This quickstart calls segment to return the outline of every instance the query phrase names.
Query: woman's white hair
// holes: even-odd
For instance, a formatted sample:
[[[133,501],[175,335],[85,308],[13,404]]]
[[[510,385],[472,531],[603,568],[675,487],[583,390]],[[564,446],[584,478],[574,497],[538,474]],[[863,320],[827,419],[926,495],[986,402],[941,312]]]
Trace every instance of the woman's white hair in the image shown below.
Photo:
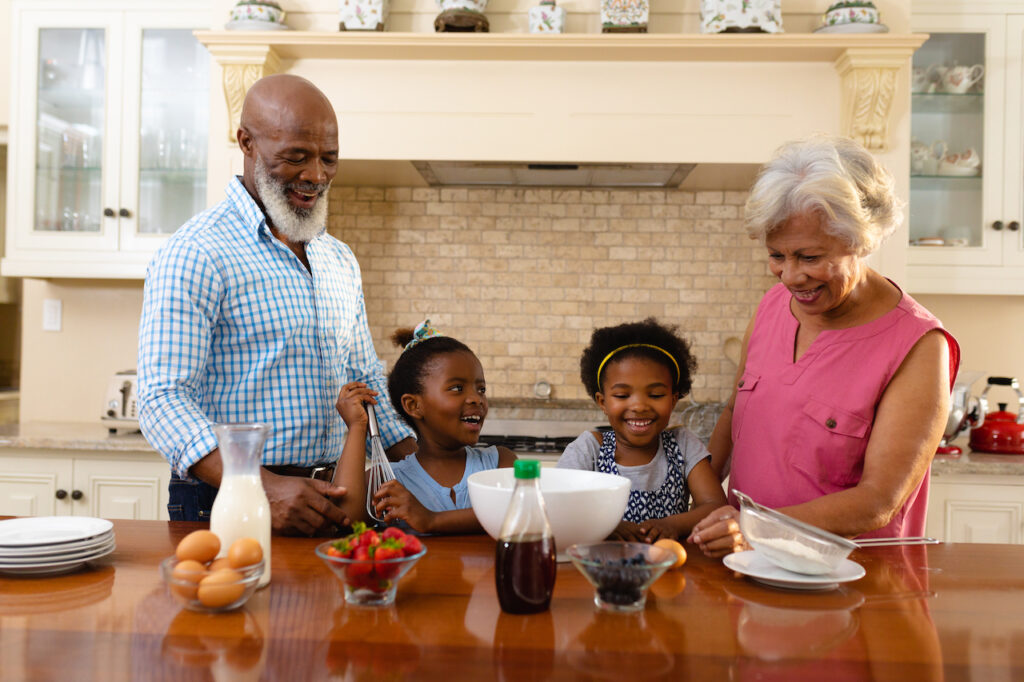
[[[768,234],[797,214],[819,213],[825,231],[847,242],[858,256],[865,256],[873,252],[892,234],[903,220],[902,205],[895,195],[893,176],[863,146],[848,138],[826,135],[816,135],[808,138],[787,143],[778,149],[772,159],[762,167],[752,188],[745,207],[746,228],[750,236],[764,243]]]

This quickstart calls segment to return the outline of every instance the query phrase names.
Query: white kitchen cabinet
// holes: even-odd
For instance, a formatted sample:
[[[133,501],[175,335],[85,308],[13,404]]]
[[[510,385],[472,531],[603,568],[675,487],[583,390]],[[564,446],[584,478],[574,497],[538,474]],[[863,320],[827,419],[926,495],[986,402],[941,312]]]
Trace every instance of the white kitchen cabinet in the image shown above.
[[[66,450],[21,449],[7,449],[0,453],[0,515],[28,516],[69,515],[91,516],[112,519],[167,520],[167,491],[170,475],[168,463],[155,453],[128,453],[93,451],[77,452],[71,457]]]
[[[913,5],[912,29],[932,36],[913,56],[914,69],[932,69],[933,76],[950,67],[980,65],[985,69],[983,79],[965,92],[947,92],[939,85],[911,95],[911,135],[918,141],[957,156],[973,149],[981,159],[978,176],[952,174],[957,168],[912,165],[909,214],[909,244],[907,260],[907,289],[914,293],[1024,294],[1024,190],[1022,122],[1024,5],[1008,3],[980,7],[977,3],[920,1]],[[923,245],[921,240],[941,240],[943,245]]]
[[[62,277],[141,277],[150,256],[166,237],[206,204],[207,141],[209,122],[209,56],[191,32],[208,26],[209,4],[190,0],[175,3],[116,0],[89,3],[89,9],[74,1],[14,1],[12,5],[13,107],[10,130],[6,253],[0,269],[7,276]]]
[[[1024,483],[1016,483],[1013,476],[955,475],[951,476],[932,477],[931,482],[926,535],[948,542],[1024,544]]]

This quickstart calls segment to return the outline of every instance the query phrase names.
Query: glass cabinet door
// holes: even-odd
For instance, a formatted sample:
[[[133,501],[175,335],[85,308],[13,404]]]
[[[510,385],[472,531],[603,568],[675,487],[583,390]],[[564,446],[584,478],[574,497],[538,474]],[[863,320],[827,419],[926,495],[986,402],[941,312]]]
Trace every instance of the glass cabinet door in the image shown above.
[[[1002,27],[980,23],[975,31],[969,21],[955,29],[941,24],[929,26],[925,18],[920,26],[915,19],[915,30],[930,33],[930,37],[914,55],[911,79],[911,171],[909,216],[910,264],[932,264],[987,265],[1000,263],[1002,242],[1000,233],[989,226],[1000,213],[1003,154],[1000,145],[1004,90],[1001,67],[990,63],[993,48],[1002,49]]]
[[[33,231],[100,233],[102,217],[104,128],[106,119],[105,102],[106,68],[106,31],[98,28],[42,28],[38,35],[34,210]]]
[[[140,235],[169,235],[206,206],[206,189],[207,143],[209,123],[209,53],[194,37],[190,29],[146,29],[141,32],[141,93],[139,107],[137,174],[137,219],[134,227]]]

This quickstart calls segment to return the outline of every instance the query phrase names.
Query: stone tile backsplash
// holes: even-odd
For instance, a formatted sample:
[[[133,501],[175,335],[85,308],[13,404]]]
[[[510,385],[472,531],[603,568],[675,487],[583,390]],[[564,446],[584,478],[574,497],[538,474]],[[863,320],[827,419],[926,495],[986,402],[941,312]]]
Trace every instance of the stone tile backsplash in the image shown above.
[[[331,190],[329,230],[353,249],[362,269],[368,318],[378,352],[389,367],[399,351],[388,339],[396,327],[412,327],[427,316],[442,331],[463,341],[478,353],[486,373],[489,393],[496,398],[531,398],[537,381],[548,381],[555,401],[587,399],[579,378],[579,356],[594,328],[652,316],[678,326],[691,343],[698,365],[692,397],[703,402],[726,399],[735,368],[723,349],[729,338],[740,338],[762,294],[772,284],[763,247],[747,237],[741,222],[745,192],[711,191],[514,188],[403,188],[339,187]]]

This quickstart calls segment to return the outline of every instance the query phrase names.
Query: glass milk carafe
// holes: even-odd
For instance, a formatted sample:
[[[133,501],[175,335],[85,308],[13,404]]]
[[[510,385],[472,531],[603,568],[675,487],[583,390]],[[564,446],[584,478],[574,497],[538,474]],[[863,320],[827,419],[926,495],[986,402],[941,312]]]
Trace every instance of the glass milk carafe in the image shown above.
[[[258,540],[263,551],[265,566],[259,585],[263,587],[271,581],[271,514],[268,500],[262,485],[260,474],[263,447],[270,430],[269,425],[253,424],[219,424],[212,426],[217,438],[223,466],[221,484],[211,512],[211,530],[219,537],[221,544],[220,556],[225,556],[233,541],[248,536]]]

